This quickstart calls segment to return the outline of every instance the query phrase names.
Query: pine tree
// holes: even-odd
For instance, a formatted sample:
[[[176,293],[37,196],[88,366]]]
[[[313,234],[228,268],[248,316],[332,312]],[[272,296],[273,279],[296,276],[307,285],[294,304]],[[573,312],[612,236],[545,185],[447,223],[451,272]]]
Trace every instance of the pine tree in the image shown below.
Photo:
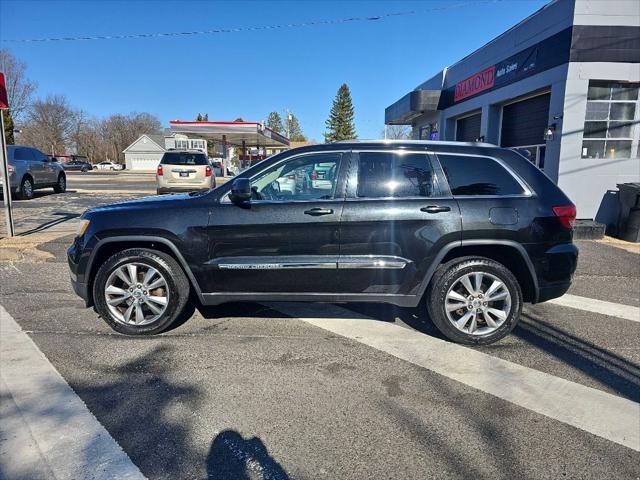
[[[196,119],[196,121],[202,121],[203,119],[202,115],[199,112]]]
[[[284,130],[282,119],[280,115],[277,111],[273,111],[269,113],[269,114],[265,122],[265,126],[273,131],[277,133],[282,134]]]
[[[208,113],[204,113],[206,114],[202,117],[202,121],[208,122],[209,120]]]
[[[289,113],[286,119],[285,126],[285,130],[288,134],[289,140],[295,142],[303,142],[307,140],[306,136],[303,133],[301,127],[297,118],[293,113]]]
[[[14,124],[10,109],[6,110],[2,110],[4,125],[5,136],[6,144],[15,144],[14,133]]]
[[[338,91],[336,96],[333,102],[329,117],[325,123],[328,131],[324,134],[326,143],[330,142],[344,140],[348,140],[357,138],[354,121],[354,110],[349,88],[346,84],[342,84]]]

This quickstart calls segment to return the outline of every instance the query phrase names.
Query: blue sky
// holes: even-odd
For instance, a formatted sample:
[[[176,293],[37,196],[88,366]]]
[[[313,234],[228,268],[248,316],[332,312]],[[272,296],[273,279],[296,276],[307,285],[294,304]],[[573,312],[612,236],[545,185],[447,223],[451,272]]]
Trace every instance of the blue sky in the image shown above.
[[[546,0],[462,1],[367,1],[317,2],[300,0],[292,2],[140,1],[0,1],[0,47],[6,48],[28,64],[28,75],[38,83],[37,96],[58,93],[66,95],[72,105],[96,116],[145,110],[158,116],[165,125],[171,119],[193,120],[198,112],[208,113],[211,120],[232,120],[241,115],[245,120],[264,120],[269,111],[287,108],[296,113],[307,136],[321,141],[333,97],[343,81],[352,89],[359,138],[378,138],[384,123],[384,108],[445,66],[450,65],[546,4]],[[29,43],[4,42],[13,39],[170,32],[271,25],[378,15],[413,11],[417,13],[371,21],[231,33],[161,38]]]

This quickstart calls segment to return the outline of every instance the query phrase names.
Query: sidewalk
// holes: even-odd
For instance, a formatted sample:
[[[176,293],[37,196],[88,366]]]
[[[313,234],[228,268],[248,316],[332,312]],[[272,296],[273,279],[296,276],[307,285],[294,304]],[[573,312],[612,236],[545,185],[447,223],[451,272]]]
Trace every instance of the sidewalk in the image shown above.
[[[97,420],[49,361],[9,314],[0,305],[0,330],[2,334],[0,345],[0,355],[2,366],[0,373],[0,417],[0,436],[2,440],[0,451],[1,478],[30,479],[77,479],[108,480],[116,478],[127,480],[141,480],[145,478],[126,454]]]

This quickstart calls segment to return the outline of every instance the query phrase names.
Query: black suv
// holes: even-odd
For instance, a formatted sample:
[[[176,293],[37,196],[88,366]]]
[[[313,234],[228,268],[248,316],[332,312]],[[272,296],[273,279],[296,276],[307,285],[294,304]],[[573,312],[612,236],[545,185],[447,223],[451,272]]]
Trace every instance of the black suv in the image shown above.
[[[413,141],[363,141],[309,146],[283,152],[253,166],[231,182],[205,193],[149,198],[91,209],[85,213],[68,257],[74,289],[113,329],[126,334],[156,334],[168,328],[180,315],[192,294],[203,306],[235,301],[381,302],[416,308],[424,297],[430,318],[442,333],[455,342],[484,345],[509,334],[519,320],[523,302],[540,302],[562,295],[568,290],[579,252],[572,242],[572,226],[577,210],[564,193],[546,176],[519,153],[487,144]]]

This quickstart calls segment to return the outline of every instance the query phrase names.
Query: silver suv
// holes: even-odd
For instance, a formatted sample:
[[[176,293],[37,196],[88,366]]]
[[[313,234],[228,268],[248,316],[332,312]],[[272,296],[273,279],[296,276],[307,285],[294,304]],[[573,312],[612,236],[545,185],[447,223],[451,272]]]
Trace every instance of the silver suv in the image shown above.
[[[157,168],[156,178],[158,194],[178,192],[207,191],[216,186],[215,177],[211,166],[206,155],[200,151],[192,151],[172,150],[164,154]]]
[[[50,158],[36,148],[19,145],[7,145],[10,191],[19,199],[33,199],[35,189],[52,187],[56,193],[62,193],[66,191],[66,175],[62,166],[55,157]],[[0,188],[5,185],[5,181],[0,181]]]

